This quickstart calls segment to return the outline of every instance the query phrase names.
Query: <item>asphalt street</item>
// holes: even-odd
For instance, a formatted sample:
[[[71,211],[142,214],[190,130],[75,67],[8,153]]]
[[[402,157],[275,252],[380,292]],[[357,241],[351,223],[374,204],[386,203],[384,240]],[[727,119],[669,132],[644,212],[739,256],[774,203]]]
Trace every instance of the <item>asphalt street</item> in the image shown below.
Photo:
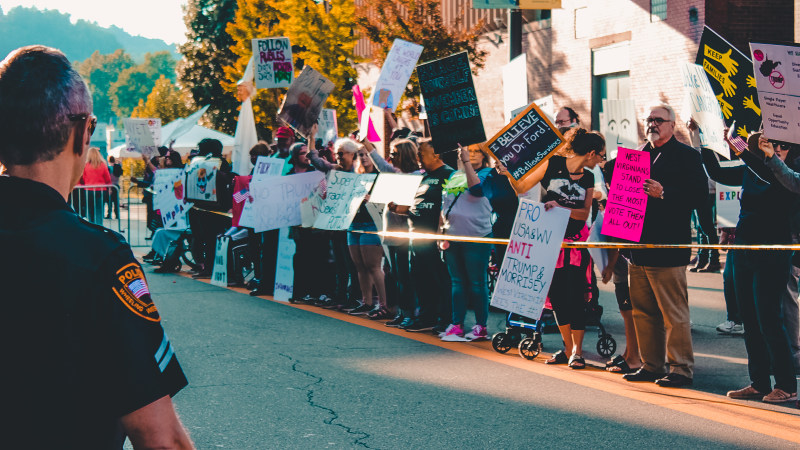
[[[179,275],[160,275],[147,268],[150,289],[190,385],[173,398],[179,413],[198,449],[344,448],[532,448],[609,447],[787,448],[800,446],[800,411],[792,405],[767,405],[757,401],[732,401],[723,396],[727,390],[748,385],[746,355],[742,337],[719,336],[713,328],[725,318],[720,274],[689,274],[696,365],[695,384],[691,389],[660,388],[651,383],[630,383],[600,369],[604,359],[593,353],[598,334],[588,330],[585,348],[590,367],[582,371],[544,365],[544,360],[561,346],[558,334],[544,335],[544,352],[533,361],[521,359],[514,350],[504,355],[494,352],[489,343],[443,343],[431,334],[410,333],[385,327],[380,323],[308,306],[298,306],[248,295],[242,290],[220,288]],[[603,324],[624,349],[624,332],[612,290],[604,285],[600,301],[605,309]],[[488,327],[491,334],[504,328],[504,315],[493,313]],[[468,312],[467,326],[472,326],[473,314]]]

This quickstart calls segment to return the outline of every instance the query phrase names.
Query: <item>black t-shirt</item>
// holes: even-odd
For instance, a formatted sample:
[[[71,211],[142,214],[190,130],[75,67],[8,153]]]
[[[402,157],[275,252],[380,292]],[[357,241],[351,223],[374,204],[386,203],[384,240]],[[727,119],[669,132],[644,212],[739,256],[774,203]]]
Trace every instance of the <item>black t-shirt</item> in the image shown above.
[[[571,209],[580,209],[585,207],[585,201],[588,190],[594,187],[594,176],[592,172],[587,169],[583,169],[583,175],[578,179],[573,179],[570,174],[566,166],[566,157],[554,156],[549,159],[548,167],[541,184],[545,191],[544,202],[555,200],[560,206]]]
[[[9,412],[3,422],[3,442],[10,448],[121,448],[124,440],[119,418],[165,396],[177,393],[187,382],[170,342],[161,325],[159,314],[151,299],[147,282],[141,268],[121,235],[79,219],[57,192],[44,184],[17,178],[0,176],[0,283],[6,320],[3,326],[6,365],[2,377],[4,407]]]
[[[435,232],[438,230],[442,204],[442,188],[444,184],[455,171],[449,165],[443,165],[437,169],[425,173],[420,185],[415,202],[415,206],[411,210],[410,216],[414,230],[418,231]]]

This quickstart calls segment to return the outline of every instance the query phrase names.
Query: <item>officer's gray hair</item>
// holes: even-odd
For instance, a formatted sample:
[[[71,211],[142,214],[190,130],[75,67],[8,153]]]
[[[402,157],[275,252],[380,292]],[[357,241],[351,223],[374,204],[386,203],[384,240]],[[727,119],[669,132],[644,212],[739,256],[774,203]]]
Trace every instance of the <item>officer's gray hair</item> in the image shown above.
[[[51,160],[59,154],[67,143],[72,130],[85,125],[85,121],[70,120],[69,115],[87,115],[92,113],[92,100],[86,84],[61,51],[46,46],[26,46],[13,51],[0,63],[0,162],[8,166],[24,165]]]

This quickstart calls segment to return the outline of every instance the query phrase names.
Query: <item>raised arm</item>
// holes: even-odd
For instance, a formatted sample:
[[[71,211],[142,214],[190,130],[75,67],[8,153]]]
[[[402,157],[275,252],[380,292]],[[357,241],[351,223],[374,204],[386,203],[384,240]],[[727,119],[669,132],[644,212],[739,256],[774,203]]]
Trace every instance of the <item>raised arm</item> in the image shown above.
[[[368,152],[371,159],[380,172],[400,173],[401,171],[385,160],[375,148],[371,142],[365,137],[362,142]]]

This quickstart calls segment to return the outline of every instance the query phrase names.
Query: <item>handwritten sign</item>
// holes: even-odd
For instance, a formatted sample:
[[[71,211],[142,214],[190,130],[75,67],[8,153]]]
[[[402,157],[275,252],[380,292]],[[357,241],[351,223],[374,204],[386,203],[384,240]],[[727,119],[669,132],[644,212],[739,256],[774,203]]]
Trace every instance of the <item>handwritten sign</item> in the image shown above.
[[[323,177],[322,172],[310,172],[279,177],[268,177],[260,180],[252,179],[248,190],[253,201],[246,201],[239,222],[239,226],[253,228],[255,232],[260,232],[292,226],[301,225],[302,221],[300,207],[301,201],[309,196],[313,188],[317,186]]]
[[[684,63],[681,67],[681,74],[685,92],[683,117],[690,116],[699,126],[700,143],[702,147],[711,149],[729,159],[730,155],[730,150],[724,136],[725,125],[719,103],[702,66],[690,63]]]
[[[293,294],[294,272],[293,261],[296,250],[295,241],[289,238],[289,228],[281,228],[279,234],[274,290],[274,300],[287,301],[291,298]]]
[[[327,194],[327,180],[323,177],[317,186],[313,188],[309,196],[301,201],[301,213],[302,227],[309,228],[313,227],[315,221],[322,207],[322,205]]]
[[[376,174],[358,174],[334,170],[329,172],[327,180],[327,193],[314,223],[314,228],[329,230],[345,230],[349,227],[362,202],[375,180]]]
[[[212,271],[211,284],[222,287],[227,287],[227,278],[228,280],[227,271],[227,257],[230,240],[229,236],[222,235],[222,236],[217,237],[215,251],[213,270]]]
[[[716,194],[715,198],[717,225],[720,228],[732,228],[737,226],[740,213],[740,205],[742,190],[742,186],[727,186],[716,182]],[[720,166],[728,168],[743,165],[742,160],[736,161],[720,161]]]
[[[134,151],[143,154],[150,159],[158,153],[158,148],[161,144],[161,119],[153,118],[143,119],[125,118],[123,122],[125,130],[126,146],[128,151]]]
[[[618,152],[607,200],[607,204],[602,225],[602,234],[635,242],[640,241],[648,198],[644,192],[642,186],[645,180],[650,177],[650,153],[620,147]]]
[[[771,139],[792,143],[800,143],[800,44],[768,44],[751,42],[750,45],[759,100],[761,108],[765,136]]]
[[[285,163],[284,159],[272,157],[259,156],[254,167],[253,176],[252,181],[262,181],[267,177],[278,176],[282,176]]]
[[[459,143],[465,146],[485,141],[486,137],[475,90],[467,52],[462,52],[441,59],[420,64],[417,69],[421,92],[425,99],[425,105],[434,148],[438,154],[456,149]]]
[[[325,102],[335,87],[333,83],[311,67],[306,65],[300,74],[290,86],[278,113],[278,118],[299,132],[303,136],[308,136],[312,125],[316,123]]]
[[[256,88],[271,88],[288,87],[292,84],[293,70],[292,50],[289,38],[283,37],[274,37],[272,38],[252,39],[252,47],[255,64],[255,78]]]
[[[521,198],[506,253],[501,266],[491,304],[496,307],[533,319],[539,319],[547,297],[570,214],[568,209],[556,207],[546,212],[543,204]]]
[[[155,173],[152,187],[154,191],[154,200],[153,205],[155,210],[159,211],[163,224],[165,228],[180,229],[188,228],[185,216],[193,204],[185,202],[185,171],[182,169],[159,169]]]
[[[195,157],[186,168],[186,197],[190,200],[197,200],[214,202],[217,201],[217,194],[216,190],[217,180],[217,174],[222,164],[221,158],[209,158]]]
[[[338,135],[338,129],[337,114],[335,109],[322,109],[318,121],[318,131],[315,137],[317,139],[321,139],[323,146],[327,145],[330,141],[335,141]]]
[[[369,202],[386,204],[393,202],[399,205],[413,206],[420,183],[423,177],[422,175],[416,175],[385,173],[378,174],[378,176],[370,196]]]
[[[512,185],[517,187],[519,182],[531,174],[540,164],[548,159],[565,144],[563,136],[538,107],[532,103],[484,145],[488,153],[508,169]]]
[[[634,101],[631,99],[602,99],[602,111],[599,115],[600,127],[600,131],[605,137],[607,159],[610,160],[617,158],[617,151],[618,147],[632,148],[637,146],[639,141],[637,124]]]
[[[383,109],[387,107],[395,111],[406,88],[419,58],[423,50],[423,46],[400,39],[395,39],[392,46],[385,60],[372,96],[372,105]]]

